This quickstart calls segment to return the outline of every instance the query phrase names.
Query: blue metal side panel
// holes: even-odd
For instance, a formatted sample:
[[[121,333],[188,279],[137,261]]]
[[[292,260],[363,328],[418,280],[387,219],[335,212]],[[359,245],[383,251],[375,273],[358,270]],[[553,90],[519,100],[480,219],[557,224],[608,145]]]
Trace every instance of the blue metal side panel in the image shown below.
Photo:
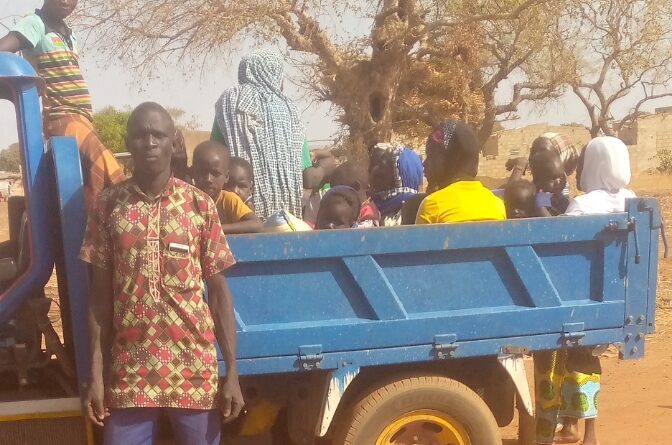
[[[81,169],[79,152],[75,139],[59,137],[51,139],[50,143],[53,157],[56,182],[58,193],[58,203],[66,269],[67,287],[69,295],[77,369],[79,380],[83,384],[89,381],[90,367],[90,359],[88,339],[88,325],[87,318],[89,289],[87,267],[78,257],[86,224],[86,213],[83,189],[83,177]]]
[[[627,228],[629,217],[627,213],[575,218],[558,218],[440,226],[229,237],[239,263],[227,274],[242,327],[239,333],[238,356],[245,373],[284,372],[299,369],[298,351],[301,347],[320,344],[323,370],[338,365],[338,358],[358,366],[405,361],[398,351],[422,350],[424,355],[413,355],[413,361],[430,360],[438,338],[454,338],[457,346],[455,357],[486,353],[469,345],[487,345],[487,354],[497,354],[501,347],[514,340],[534,349],[557,349],[567,328],[582,326],[583,344],[623,342],[629,239],[627,230],[607,230],[609,224]],[[254,364],[262,364],[265,371],[254,370]],[[375,363],[363,357],[377,357]]]
[[[45,154],[42,132],[42,122],[36,75],[28,63],[15,55],[0,53],[0,87],[14,96],[10,98],[15,105],[17,116],[19,141],[21,147],[24,187],[27,199],[26,206],[29,215],[30,251],[31,264],[24,274],[16,280],[13,286],[0,296],[0,324],[7,323],[24,300],[42,289],[51,275],[54,261],[54,251],[51,236],[54,221],[51,213],[50,198],[53,194],[53,189],[50,185],[51,178],[50,163]]]

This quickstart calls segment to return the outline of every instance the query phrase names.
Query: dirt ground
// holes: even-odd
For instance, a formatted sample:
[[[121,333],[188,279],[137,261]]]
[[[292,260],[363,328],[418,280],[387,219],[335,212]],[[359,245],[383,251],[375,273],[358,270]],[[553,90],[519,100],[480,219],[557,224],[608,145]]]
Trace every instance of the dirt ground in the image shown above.
[[[620,361],[615,353],[608,353],[602,364],[604,370],[599,421],[599,437],[602,445],[672,445],[672,259],[665,259],[661,257],[659,271],[658,305],[656,327],[656,334],[647,339],[645,359],[635,361]],[[660,200],[666,220],[667,233],[672,237],[672,176],[649,175],[636,178],[631,187],[641,196],[654,196]],[[0,203],[0,241],[7,238],[6,203]],[[506,445],[517,445],[515,424],[502,430]],[[57,299],[55,278],[47,285],[47,295]],[[57,306],[52,307],[53,320],[59,325]]]

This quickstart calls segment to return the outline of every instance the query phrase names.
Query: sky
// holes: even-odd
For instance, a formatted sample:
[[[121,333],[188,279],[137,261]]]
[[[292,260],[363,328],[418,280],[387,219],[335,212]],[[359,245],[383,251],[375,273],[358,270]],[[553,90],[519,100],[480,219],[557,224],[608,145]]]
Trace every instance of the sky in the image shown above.
[[[167,107],[181,108],[204,129],[210,130],[214,116],[214,104],[223,90],[236,85],[237,69],[242,52],[222,59],[220,66],[205,73],[198,72],[191,76],[184,76],[185,68],[180,66],[166,67],[158,79],[140,79],[120,61],[116,60],[110,63],[103,59],[92,43],[82,49],[82,69],[93,99],[94,110],[98,110],[110,105],[118,108],[131,107],[148,100],[155,101]],[[584,107],[573,95],[567,94],[560,100],[541,109],[531,104],[523,104],[518,113],[520,119],[503,123],[505,127],[512,128],[535,123],[548,122],[554,124],[573,122],[588,123],[588,116]],[[314,104],[302,96],[293,85],[287,83],[286,94],[297,101],[307,128],[307,137],[311,140],[330,140],[339,129],[328,103]],[[0,36],[4,34],[20,17],[41,6],[43,0],[0,0]],[[0,150],[17,140],[13,106],[5,101],[0,101]],[[499,98],[503,100],[510,92],[510,85],[504,85],[499,92]],[[648,111],[658,106],[672,105],[672,98],[650,105]],[[628,102],[615,111],[616,115],[627,110],[633,104]],[[632,103],[638,99],[633,97]]]

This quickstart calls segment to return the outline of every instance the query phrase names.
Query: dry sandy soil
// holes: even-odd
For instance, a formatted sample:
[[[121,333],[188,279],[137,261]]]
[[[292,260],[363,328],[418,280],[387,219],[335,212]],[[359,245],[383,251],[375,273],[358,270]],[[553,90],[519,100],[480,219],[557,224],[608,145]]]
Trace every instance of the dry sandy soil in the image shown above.
[[[609,354],[603,361],[604,374],[599,421],[599,435],[602,445],[672,445],[672,259],[665,259],[661,256],[659,276],[657,323],[657,332],[647,340],[646,355],[644,359],[636,361],[620,361],[615,354]],[[672,176],[651,175],[638,178],[633,182],[633,189],[641,196],[654,196],[660,200],[667,223],[667,232],[672,238]],[[0,241],[7,238],[6,223],[6,203],[0,203]],[[516,445],[516,425],[502,430],[506,445]],[[55,278],[47,285],[47,295],[53,298],[57,298]],[[52,319],[59,324],[57,308],[54,304]]]

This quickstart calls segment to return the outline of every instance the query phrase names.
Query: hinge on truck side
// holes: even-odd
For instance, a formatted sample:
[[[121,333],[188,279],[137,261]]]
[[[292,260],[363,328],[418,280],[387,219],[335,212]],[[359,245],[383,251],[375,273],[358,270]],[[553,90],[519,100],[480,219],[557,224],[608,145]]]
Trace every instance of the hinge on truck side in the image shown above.
[[[450,334],[446,335],[437,335],[434,337],[433,350],[436,359],[446,359],[451,357],[456,349],[458,348],[458,344],[456,343],[457,337],[455,334]]]
[[[306,346],[300,346],[299,348],[298,361],[300,368],[305,370],[309,370],[321,367],[321,363],[323,360],[322,349],[322,345],[310,345]]]
[[[581,345],[583,339],[586,335],[584,331],[585,327],[584,323],[580,322],[581,323],[569,323],[563,324],[563,332],[561,337],[564,345],[569,347],[574,345],[578,346]]]

